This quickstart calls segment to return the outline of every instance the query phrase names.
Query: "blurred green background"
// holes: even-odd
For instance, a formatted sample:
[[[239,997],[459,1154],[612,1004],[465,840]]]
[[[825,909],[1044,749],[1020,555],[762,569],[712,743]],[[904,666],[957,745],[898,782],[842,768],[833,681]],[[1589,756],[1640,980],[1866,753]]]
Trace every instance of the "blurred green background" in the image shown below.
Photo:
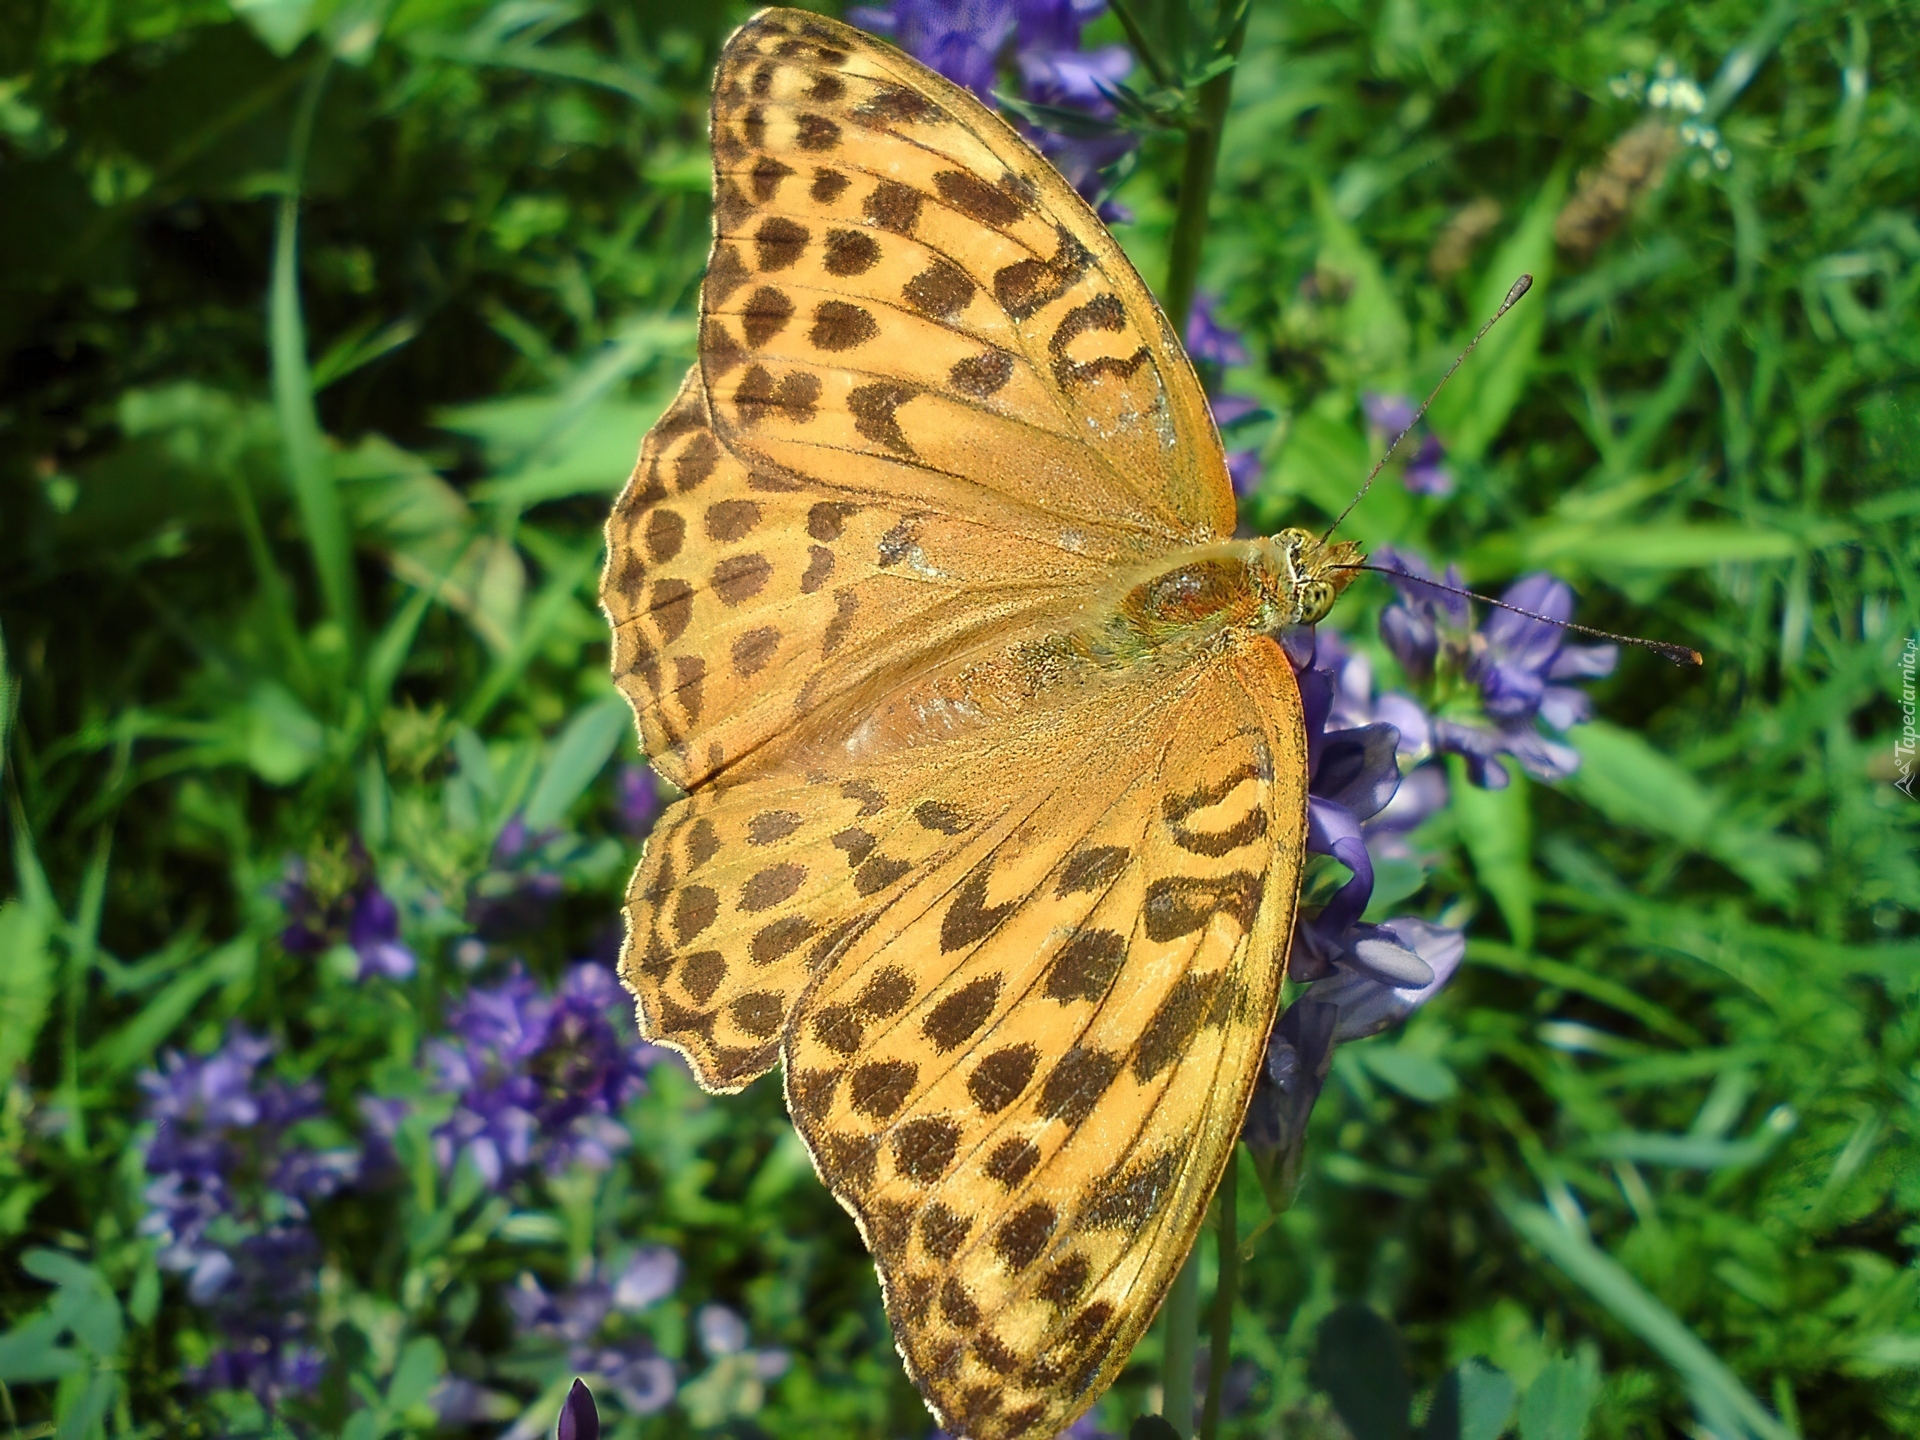
[[[655,0],[14,0],[0,17],[0,610],[8,857],[0,936],[0,1418],[16,1435],[544,1434],[581,1351],[533,1295],[585,1305],[637,1256],[678,1255],[672,1294],[603,1312],[608,1371],[665,1362],[670,1403],[601,1391],[611,1434],[920,1437],[931,1425],[895,1361],[868,1260],[788,1131],[775,1081],[714,1101],[665,1063],[617,1107],[633,1140],[609,1168],[557,1168],[493,1185],[433,1149],[452,1102],[428,1084],[434,1038],[472,1029],[462,997],[519,972],[547,995],[574,961],[607,954],[646,799],[595,602],[604,513],[688,360],[708,233],[707,84],[720,41],[746,8]],[[1522,269],[1537,283],[1434,409],[1456,489],[1417,496],[1389,469],[1348,532],[1459,563],[1482,588],[1546,568],[1575,585],[1587,623],[1697,645],[1708,664],[1685,674],[1635,652],[1601,683],[1574,780],[1469,790],[1427,827],[1410,908],[1469,921],[1467,966],[1406,1031],[1342,1049],[1318,1112],[1300,1202],[1276,1219],[1249,1177],[1239,1205],[1248,1246],[1226,1434],[1299,1437],[1453,1435],[1595,1436],[1901,1437],[1920,1433],[1920,806],[1902,789],[1920,613],[1920,20],[1906,4],[1258,0],[1234,87],[1201,281],[1248,351],[1224,382],[1262,405],[1249,525],[1325,522],[1378,453],[1362,394],[1424,391]],[[149,1153],[162,1052],[229,1055],[236,1024],[271,1047],[241,1091],[302,1096],[286,1122],[236,1116],[221,1221],[312,1243],[278,1320],[250,1338],[160,1256]],[[1164,275],[1180,150],[1149,139],[1117,196],[1133,216],[1115,232],[1153,284]],[[1111,1433],[1157,1401],[1152,1337],[1097,1417]],[[274,1362],[306,1357],[266,1388],[219,1381],[223,1346]],[[1385,586],[1357,585],[1331,623],[1369,647]],[[409,975],[363,978],[368,924],[418,962]],[[341,1156],[342,1187],[289,1188],[286,1157]],[[1697,111],[1654,94],[1689,83]]]

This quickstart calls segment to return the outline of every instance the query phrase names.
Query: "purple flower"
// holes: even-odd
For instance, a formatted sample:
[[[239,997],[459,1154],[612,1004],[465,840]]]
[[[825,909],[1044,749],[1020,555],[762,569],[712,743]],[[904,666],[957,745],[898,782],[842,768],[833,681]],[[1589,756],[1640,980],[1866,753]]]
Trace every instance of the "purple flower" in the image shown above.
[[[1475,632],[1468,601],[1413,580],[1395,579],[1401,597],[1381,615],[1381,635],[1411,677],[1444,691],[1464,688],[1478,703],[1473,712],[1445,709],[1432,720],[1432,749],[1462,755],[1470,782],[1485,788],[1504,788],[1509,778],[1498,757],[1509,754],[1537,779],[1565,779],[1579,767],[1578,751],[1539,733],[1537,719],[1561,731],[1590,717],[1590,703],[1585,693],[1561,682],[1607,676],[1617,663],[1617,646],[1568,645],[1565,630],[1547,621],[1571,618],[1571,588],[1548,574],[1524,576],[1504,593],[1503,601],[1548,618],[1538,620],[1497,608]],[[1417,557],[1382,547],[1371,559],[1378,567],[1431,580],[1431,570]],[[1450,566],[1443,580],[1452,586],[1460,583],[1457,569]]]
[[[678,1281],[678,1258],[656,1247],[638,1252],[621,1267],[594,1266],[580,1280],[557,1294],[548,1292],[533,1275],[523,1272],[506,1299],[520,1334],[560,1344],[571,1369],[594,1377],[633,1414],[649,1414],[664,1408],[675,1398],[676,1382],[672,1364],[656,1352],[647,1336],[623,1325],[619,1317],[637,1313],[669,1294]],[[638,1290],[630,1283],[636,1274],[646,1277]]]
[[[622,766],[617,779],[615,812],[618,827],[631,838],[642,838],[649,833],[660,808],[659,797],[650,767],[644,764],[627,764]]]
[[[599,1440],[600,1428],[598,1412],[590,1390],[582,1381],[576,1378],[564,1403],[556,1432],[556,1440]]]
[[[1349,652],[1337,632],[1327,631],[1317,633],[1312,664],[1332,675],[1333,697],[1326,724],[1331,728],[1355,731],[1381,722],[1392,727],[1398,738],[1394,753],[1401,773],[1401,782],[1386,805],[1360,823],[1368,853],[1375,858],[1411,859],[1408,835],[1449,802],[1449,792],[1443,771],[1428,762],[1434,755],[1431,718],[1414,698],[1398,691],[1375,696],[1371,663],[1363,653]]]
[[[498,1188],[535,1162],[551,1175],[577,1164],[603,1170],[631,1141],[618,1117],[662,1052],[633,1038],[628,999],[607,967],[588,962],[571,966],[557,993],[548,996],[517,967],[500,985],[472,989],[448,1017],[453,1034],[430,1043],[428,1053],[437,1088],[460,1096],[453,1116],[435,1132],[436,1149],[446,1170],[464,1156],[491,1188]]]
[[[348,943],[360,958],[359,978],[363,980],[375,975],[393,979],[409,978],[416,969],[416,957],[399,939],[399,914],[394,902],[375,884],[369,883],[356,900],[348,926]]]
[[[189,1301],[207,1311],[227,1342],[189,1378],[204,1389],[250,1389],[266,1406],[318,1382],[320,1353],[306,1343],[306,1302],[313,1289],[320,1248],[309,1226],[309,1206],[355,1179],[359,1165],[350,1151],[316,1151],[293,1140],[292,1127],[323,1113],[317,1084],[292,1085],[259,1075],[272,1044],[237,1027],[217,1052],[202,1058],[167,1052],[158,1071],[141,1076],[145,1117],[155,1127],[144,1153],[147,1211],[137,1229],[157,1242],[160,1268],[185,1276]]]
[[[1334,676],[1327,670],[1305,669],[1298,674],[1308,740],[1309,785],[1307,846],[1309,853],[1333,856],[1352,874],[1327,903],[1320,922],[1337,933],[1355,921],[1365,911],[1373,886],[1373,867],[1362,833],[1362,823],[1386,807],[1399,785],[1398,730],[1381,721],[1347,729],[1326,729],[1334,698]]]
[[[1411,399],[1402,395],[1389,395],[1369,391],[1362,394],[1362,406],[1370,427],[1390,441],[1409,429],[1414,423],[1416,408]]]
[[[399,910],[373,877],[371,862],[355,840],[350,847],[348,861],[356,877],[342,894],[325,895],[302,860],[290,861],[276,893],[287,912],[288,923],[281,932],[281,946],[291,954],[318,955],[344,941],[359,957],[358,978],[363,980],[376,975],[394,979],[410,978],[418,965],[414,953],[399,939]]]
[[[1305,926],[1298,934],[1289,974],[1312,981],[1276,1023],[1246,1121],[1244,1138],[1288,1194],[1298,1182],[1309,1116],[1326,1080],[1337,1044],[1369,1037],[1405,1020],[1450,981],[1464,955],[1464,932],[1404,917],[1379,926],[1356,924],[1332,939]],[[1311,934],[1316,945],[1302,956],[1299,941]]]
[[[850,23],[886,36],[923,63],[989,102],[999,74],[1000,52],[1017,27],[1018,8],[1014,0],[899,0],[887,7],[856,6],[847,12]]]

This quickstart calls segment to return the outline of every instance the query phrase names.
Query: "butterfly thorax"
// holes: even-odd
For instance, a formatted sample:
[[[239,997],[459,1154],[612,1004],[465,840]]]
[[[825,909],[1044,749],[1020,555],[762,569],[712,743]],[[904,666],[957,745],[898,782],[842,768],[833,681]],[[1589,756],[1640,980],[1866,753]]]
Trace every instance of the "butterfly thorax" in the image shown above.
[[[1100,610],[1079,637],[1087,653],[1107,663],[1133,663],[1155,656],[1171,659],[1248,634],[1273,632],[1291,625],[1315,623],[1327,614],[1361,557],[1357,546],[1347,541],[1325,546],[1308,532],[1290,528],[1270,537],[1214,543],[1160,558],[1142,575],[1130,576],[1117,587],[1118,598]]]

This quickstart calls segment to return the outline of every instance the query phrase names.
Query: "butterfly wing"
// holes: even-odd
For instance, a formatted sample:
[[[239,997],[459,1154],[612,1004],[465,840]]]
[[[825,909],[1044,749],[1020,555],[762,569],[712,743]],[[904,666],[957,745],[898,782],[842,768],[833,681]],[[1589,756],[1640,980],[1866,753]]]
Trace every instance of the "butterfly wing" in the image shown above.
[[[1139,551],[1231,535],[1234,499],[1207,404],[1182,348],[1138,275],[1089,208],[1042,157],[971,95],[890,46],[831,20],[788,9],[758,14],[729,39],[717,70],[712,120],[716,238],[703,297],[701,365],[723,440],[772,474],[790,471],[971,516],[1000,515],[1004,527],[1060,536],[1065,544]]]
[[[1276,1006],[1303,858],[1306,766],[1298,691],[1278,646],[1257,638],[1229,657],[1179,676],[1134,676],[1117,693],[1082,697],[1090,713],[1036,716],[965,749],[962,786],[900,768],[877,791],[929,782],[961,823],[947,848],[923,861],[819,963],[781,1040],[790,1108],[826,1182],[859,1220],[878,1264],[900,1353],[944,1425],[975,1440],[1054,1434],[1087,1408],[1125,1362],[1189,1249],[1238,1132]]]

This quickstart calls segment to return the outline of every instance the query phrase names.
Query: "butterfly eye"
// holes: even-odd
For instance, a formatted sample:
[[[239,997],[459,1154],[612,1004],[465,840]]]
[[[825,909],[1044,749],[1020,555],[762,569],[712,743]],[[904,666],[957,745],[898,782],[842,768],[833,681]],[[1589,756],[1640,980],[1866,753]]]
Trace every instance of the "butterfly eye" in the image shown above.
[[[1335,589],[1329,582],[1322,580],[1310,580],[1302,583],[1299,592],[1301,610],[1299,624],[1316,624],[1330,612],[1336,597]]]

